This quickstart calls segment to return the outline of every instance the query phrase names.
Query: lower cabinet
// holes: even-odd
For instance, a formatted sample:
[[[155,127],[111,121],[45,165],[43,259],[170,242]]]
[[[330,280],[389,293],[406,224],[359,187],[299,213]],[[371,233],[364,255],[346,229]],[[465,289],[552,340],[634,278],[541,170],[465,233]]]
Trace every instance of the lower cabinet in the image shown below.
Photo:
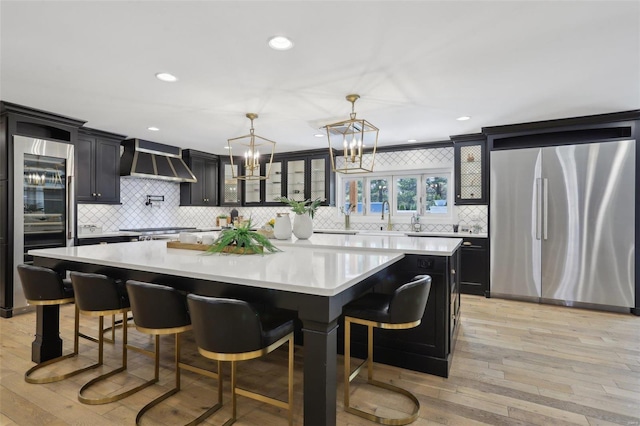
[[[488,284],[489,259],[488,242],[487,238],[470,238],[464,238],[461,248],[460,289],[462,294],[486,295],[489,289]]]
[[[450,258],[438,256],[406,255],[403,259],[384,271],[383,275],[377,274],[370,278],[375,285],[373,291],[385,293],[391,292],[417,275],[426,274],[431,276],[432,284],[426,308],[420,325],[414,328],[405,330],[394,330],[374,329],[374,347],[375,361],[444,377],[448,377],[455,340],[455,334],[458,330],[460,301],[458,280],[460,275],[457,273],[460,249]],[[353,325],[351,333],[352,356],[362,359],[366,358],[366,327]],[[339,348],[343,349],[343,327],[338,327]]]
[[[138,241],[138,236],[112,236],[110,237],[106,237],[84,238],[78,238],[77,241],[76,246],[80,246],[101,244],[116,243],[123,242]]]

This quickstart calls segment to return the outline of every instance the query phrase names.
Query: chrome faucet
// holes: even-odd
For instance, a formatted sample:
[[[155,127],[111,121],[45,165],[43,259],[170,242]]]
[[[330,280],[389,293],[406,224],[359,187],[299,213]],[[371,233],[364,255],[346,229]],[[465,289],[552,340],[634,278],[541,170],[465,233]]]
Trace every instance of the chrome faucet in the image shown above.
[[[386,199],[382,204],[382,210],[381,219],[384,220],[384,208],[385,204],[386,204],[389,210],[387,226],[387,230],[392,230],[391,218],[390,205],[388,201]]]

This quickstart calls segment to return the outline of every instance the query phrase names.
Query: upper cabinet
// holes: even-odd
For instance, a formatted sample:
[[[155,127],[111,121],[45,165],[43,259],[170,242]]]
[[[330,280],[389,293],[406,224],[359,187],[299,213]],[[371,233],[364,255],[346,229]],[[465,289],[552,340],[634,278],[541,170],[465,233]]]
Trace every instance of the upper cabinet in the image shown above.
[[[234,163],[232,166],[228,156],[222,156],[220,159],[220,168],[219,172],[220,180],[220,206],[236,206],[241,204],[241,187],[240,180],[232,176],[238,176],[241,171],[239,168],[239,157],[234,159]]]
[[[455,205],[487,204],[488,200],[487,196],[486,149],[486,137],[482,134],[463,135],[451,136],[454,146],[455,176]]]
[[[275,155],[271,168],[269,178],[265,180],[243,181],[244,205],[282,205],[277,199],[283,196],[299,201],[319,198],[323,200],[323,205],[330,205],[330,198],[331,184],[330,161],[327,151],[313,151],[286,153]],[[262,172],[264,175],[266,164],[262,164]]]
[[[331,172],[329,154],[324,149],[320,152],[316,151],[301,152],[288,155],[282,155],[288,159],[283,160],[284,166],[283,172],[287,182],[284,186],[288,198],[300,201],[308,199],[314,200],[319,198],[323,201],[322,205],[330,205],[332,201],[332,195],[331,191],[333,174]]]
[[[180,183],[180,206],[214,206],[218,205],[218,189],[219,157],[215,155],[193,150],[183,150],[182,157],[185,162],[194,174],[197,180],[195,183]]]
[[[76,178],[76,197],[78,202],[98,204],[120,204],[120,145],[125,136],[87,128],[79,128],[76,146],[77,163]]]

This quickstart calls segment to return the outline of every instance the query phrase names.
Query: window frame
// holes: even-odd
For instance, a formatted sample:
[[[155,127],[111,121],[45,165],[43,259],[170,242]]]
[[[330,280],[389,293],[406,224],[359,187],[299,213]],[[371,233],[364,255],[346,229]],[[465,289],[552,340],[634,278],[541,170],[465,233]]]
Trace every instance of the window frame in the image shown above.
[[[453,167],[439,167],[416,170],[396,171],[384,171],[369,173],[342,175],[338,174],[337,185],[340,190],[337,196],[339,201],[336,205],[337,215],[341,217],[343,213],[339,208],[345,206],[346,200],[344,186],[346,181],[361,181],[363,190],[362,197],[362,204],[363,208],[361,213],[355,212],[351,213],[352,221],[358,223],[375,223],[381,221],[381,212],[371,212],[371,180],[387,179],[387,190],[391,216],[395,223],[410,223],[412,215],[417,212],[424,220],[433,223],[450,223],[453,219],[454,192],[455,185]],[[436,176],[447,177],[447,214],[441,214],[429,213],[426,209],[426,193],[425,182],[426,178]],[[417,179],[416,192],[417,190],[416,211],[398,211],[396,199],[396,179],[412,177]]]

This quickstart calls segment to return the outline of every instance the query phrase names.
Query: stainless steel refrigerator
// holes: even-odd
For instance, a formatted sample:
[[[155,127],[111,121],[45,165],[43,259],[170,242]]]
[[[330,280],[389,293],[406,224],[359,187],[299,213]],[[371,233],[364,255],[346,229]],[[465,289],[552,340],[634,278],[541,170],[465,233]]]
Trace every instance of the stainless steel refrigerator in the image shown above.
[[[491,295],[573,305],[619,308],[630,308],[634,306],[635,267],[635,140],[589,144],[492,151],[490,159],[490,181]]]
[[[72,246],[74,239],[74,188],[73,184],[74,166],[74,145],[65,143],[15,135],[13,139],[14,155],[14,222],[13,231],[14,235],[13,272],[13,313],[17,314],[26,309],[27,304],[22,289],[22,285],[15,267],[21,263],[30,263],[32,259],[27,253],[30,249]]]

